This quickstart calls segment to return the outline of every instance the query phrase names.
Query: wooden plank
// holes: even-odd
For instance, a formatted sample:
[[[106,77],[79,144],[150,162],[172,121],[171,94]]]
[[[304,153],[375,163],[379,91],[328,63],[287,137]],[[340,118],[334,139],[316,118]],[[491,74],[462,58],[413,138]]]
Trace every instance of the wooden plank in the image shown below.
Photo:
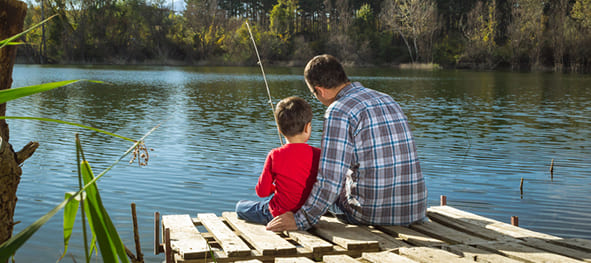
[[[487,242],[487,240],[465,233],[452,228],[447,227],[443,225],[433,221],[430,221],[419,224],[414,224],[410,226],[413,229],[421,232],[426,233],[434,238],[442,240],[451,244],[474,244],[478,243]]]
[[[263,263],[262,261],[255,259],[251,259],[253,260],[236,261],[234,262],[237,263]]]
[[[442,215],[450,218],[454,220],[457,220],[475,225],[479,227],[495,231],[503,235],[515,238],[534,237],[550,240],[555,240],[560,239],[559,237],[532,231],[527,229],[515,226],[468,212],[457,209],[450,206],[434,206],[427,209],[428,217],[437,216],[436,214]],[[498,235],[491,238],[499,240]],[[489,231],[485,235],[492,235]]]
[[[317,235],[323,238],[341,246],[349,250],[379,251],[379,242],[373,238],[368,231],[357,225],[350,225],[339,222],[336,218],[323,216],[311,231]]]
[[[209,247],[206,240],[202,237],[197,229],[193,224],[190,216],[185,214],[186,215],[166,215],[162,216],[162,225],[163,229],[170,228],[171,249],[179,254],[183,259],[201,258],[201,259],[207,256],[209,251]]]
[[[401,240],[397,239],[389,234],[385,233],[378,229],[372,226],[362,226],[363,229],[365,229],[370,232],[373,237],[374,240],[378,241],[380,249],[383,250],[393,250],[397,249],[401,247],[410,247],[410,245]]]
[[[288,231],[288,236],[298,243],[305,247],[309,249],[314,253],[318,253],[322,252],[331,251],[333,250],[333,244],[330,243],[306,231]]]
[[[322,258],[323,263],[360,263],[360,262],[351,257],[347,255],[327,255]]]
[[[396,236],[401,239],[409,243],[413,244],[417,246],[423,246],[440,247],[447,244],[443,241],[426,235],[417,231],[410,229],[412,228],[401,226],[377,226],[377,228],[391,235]]]
[[[589,252],[591,252],[591,240],[586,239],[574,238],[568,238],[570,239],[565,239],[549,240],[549,242],[561,245],[567,247],[584,251]]]
[[[502,241],[498,242],[494,241],[496,242],[484,243],[476,245],[477,247],[507,256],[514,259],[535,263],[540,262],[559,262],[563,263],[576,262],[584,262],[582,261],[563,256],[551,253],[538,249],[530,247],[520,243]]]
[[[591,262],[591,253],[581,250],[575,249],[552,243],[546,241],[538,238],[524,238],[525,245],[543,250],[573,258],[587,262]]]
[[[468,245],[460,244],[458,245],[454,245],[445,247],[445,249],[453,253],[460,255],[465,258],[472,259],[477,262],[494,263],[522,263],[522,261],[515,260],[505,256],[488,251],[480,249]]]
[[[362,258],[367,261],[374,263],[414,263],[418,262],[409,258],[387,251],[382,251],[384,252],[366,252],[362,253]]]
[[[264,256],[271,255],[289,255],[297,253],[296,247],[276,234],[266,230],[264,225],[249,223],[243,220],[237,218],[236,212],[223,212],[222,215],[229,224],[248,242],[258,251]]]
[[[247,256],[251,254],[251,250],[246,243],[243,242],[230,228],[226,226],[222,220],[212,213],[199,213],[198,217],[204,227],[212,234],[214,238],[220,245],[228,257],[234,257]]]
[[[287,257],[281,258],[283,257],[277,257],[274,262],[277,263],[314,263],[314,261],[308,258],[304,257]]]
[[[400,248],[399,253],[401,255],[412,259],[419,262],[430,263],[430,262],[447,263],[458,263],[475,262],[473,261],[459,256],[450,252],[435,248],[427,247],[414,247],[410,248]]]

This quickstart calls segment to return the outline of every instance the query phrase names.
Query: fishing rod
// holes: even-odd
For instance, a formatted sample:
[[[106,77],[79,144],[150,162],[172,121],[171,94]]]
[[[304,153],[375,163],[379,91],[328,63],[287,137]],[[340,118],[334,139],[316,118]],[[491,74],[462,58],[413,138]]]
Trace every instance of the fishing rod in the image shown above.
[[[262,62],[252,33],[249,25],[247,21],[245,22],[249,32],[257,57],[258,61],[257,64],[259,64],[261,69],[268,96],[270,105],[272,110],[279,137],[279,138],[281,145],[284,145],[282,137],[280,132],[279,129],[277,118],[275,114],[274,104],[273,103],[269,87],[267,81]]]

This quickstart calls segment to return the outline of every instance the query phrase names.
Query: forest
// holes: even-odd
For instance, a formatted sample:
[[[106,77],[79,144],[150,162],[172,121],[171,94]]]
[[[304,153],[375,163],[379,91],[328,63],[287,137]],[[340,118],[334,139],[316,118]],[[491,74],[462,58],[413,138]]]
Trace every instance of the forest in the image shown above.
[[[57,15],[49,22],[26,35],[18,52],[18,63],[97,64],[216,65],[254,65],[257,61],[246,23],[251,27],[263,62],[274,65],[300,66],[315,54],[328,53],[338,56],[346,65],[363,66],[392,66],[434,64],[445,68],[498,69],[568,72],[591,72],[591,0],[378,0],[370,1],[348,0],[246,0],[186,0],[181,11],[171,9],[169,0],[29,0],[25,29],[53,15]]]

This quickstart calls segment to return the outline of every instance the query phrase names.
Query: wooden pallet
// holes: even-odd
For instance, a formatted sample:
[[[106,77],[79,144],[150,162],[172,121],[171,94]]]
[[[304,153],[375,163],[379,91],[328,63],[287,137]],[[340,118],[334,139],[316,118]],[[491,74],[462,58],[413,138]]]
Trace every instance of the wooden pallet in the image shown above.
[[[529,230],[453,208],[449,206],[435,206],[428,209],[428,221],[406,227],[398,226],[360,226],[344,224],[331,217],[322,217],[319,223],[309,231],[293,231],[278,233],[266,231],[263,225],[254,224],[238,219],[234,212],[224,212],[221,217],[211,214],[199,214],[194,219],[188,215],[163,215],[161,226],[159,215],[155,214],[155,254],[165,252],[167,262],[358,262],[567,262],[591,262],[591,240],[581,239],[565,239]],[[160,244],[159,228],[162,228],[164,243]]]

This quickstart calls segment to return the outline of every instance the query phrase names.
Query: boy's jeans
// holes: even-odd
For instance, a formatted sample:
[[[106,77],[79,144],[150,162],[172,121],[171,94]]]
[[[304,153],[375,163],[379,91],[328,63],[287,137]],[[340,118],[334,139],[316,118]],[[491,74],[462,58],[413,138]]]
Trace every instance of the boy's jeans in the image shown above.
[[[251,222],[265,225],[273,219],[273,217],[270,211],[268,206],[270,198],[263,201],[258,201],[242,200],[237,203],[235,211],[236,211],[238,218]]]

